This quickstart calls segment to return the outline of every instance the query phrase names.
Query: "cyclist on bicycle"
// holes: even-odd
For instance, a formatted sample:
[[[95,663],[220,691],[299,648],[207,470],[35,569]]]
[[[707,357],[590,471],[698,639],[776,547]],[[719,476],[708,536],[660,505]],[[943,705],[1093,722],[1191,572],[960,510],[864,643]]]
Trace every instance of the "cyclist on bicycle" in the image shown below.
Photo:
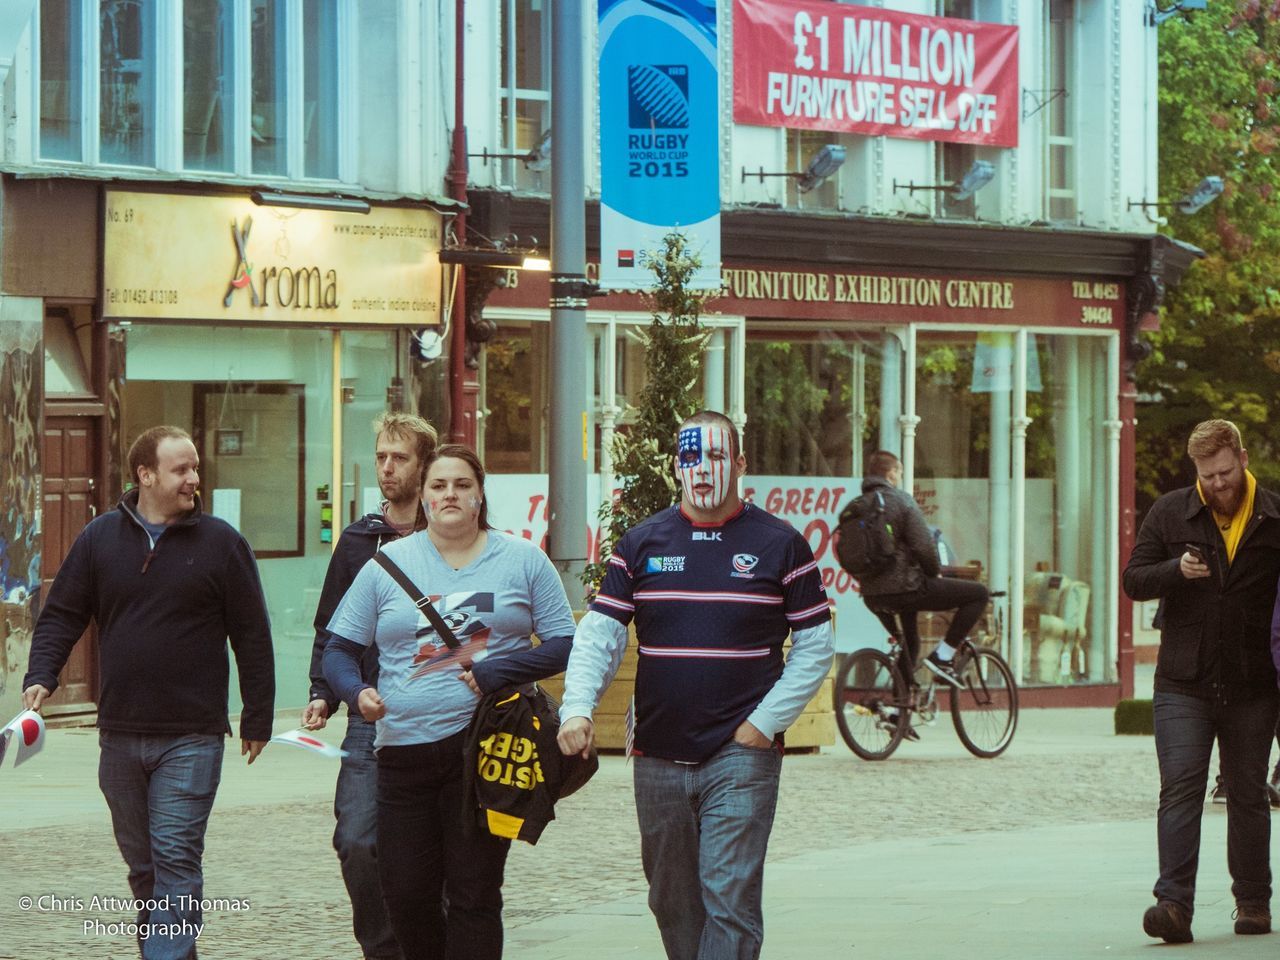
[[[988,602],[988,590],[982,583],[940,576],[940,564],[935,540],[915,499],[899,488],[902,477],[902,463],[894,453],[882,450],[868,456],[861,492],[877,492],[883,497],[886,522],[893,534],[895,543],[893,560],[882,570],[860,579],[862,598],[892,633],[894,614],[902,614],[902,674],[910,682],[921,646],[915,614],[919,611],[956,610],[944,638],[923,664],[942,680],[957,688],[963,684],[953,665],[956,650],[982,614]]]

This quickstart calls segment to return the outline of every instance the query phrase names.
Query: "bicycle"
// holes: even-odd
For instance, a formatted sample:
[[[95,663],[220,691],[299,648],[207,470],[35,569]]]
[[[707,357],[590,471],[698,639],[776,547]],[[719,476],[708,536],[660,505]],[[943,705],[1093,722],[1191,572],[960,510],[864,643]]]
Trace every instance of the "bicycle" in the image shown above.
[[[956,669],[964,681],[960,689],[934,680],[931,674],[923,686],[904,676],[898,666],[903,642],[900,615],[894,614],[896,628],[892,633],[888,652],[867,647],[845,656],[834,685],[834,704],[838,728],[844,741],[858,757],[872,762],[889,758],[916,721],[932,726],[945,696],[958,738],[968,751],[979,758],[994,758],[1007,750],[1016,730],[1018,711],[1017,685],[1010,667],[996,650],[964,640],[956,650]]]

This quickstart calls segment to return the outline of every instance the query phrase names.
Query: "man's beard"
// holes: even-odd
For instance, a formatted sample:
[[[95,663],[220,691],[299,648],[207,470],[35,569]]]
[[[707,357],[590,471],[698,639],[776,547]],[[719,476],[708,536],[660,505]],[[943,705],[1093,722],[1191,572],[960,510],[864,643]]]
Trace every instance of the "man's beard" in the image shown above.
[[[1212,510],[1221,516],[1233,516],[1240,507],[1244,497],[1246,487],[1243,477],[1239,485],[1229,490],[1218,493],[1210,492],[1208,497]]]

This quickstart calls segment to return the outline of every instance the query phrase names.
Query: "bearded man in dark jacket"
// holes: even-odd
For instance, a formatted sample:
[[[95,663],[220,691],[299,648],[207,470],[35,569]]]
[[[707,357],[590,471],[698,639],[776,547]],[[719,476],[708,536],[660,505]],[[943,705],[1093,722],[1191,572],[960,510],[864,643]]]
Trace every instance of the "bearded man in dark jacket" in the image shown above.
[[[1280,574],[1280,498],[1256,484],[1236,425],[1224,420],[1208,420],[1195,427],[1186,446],[1197,473],[1197,484],[1161,496],[1146,516],[1122,579],[1126,594],[1134,600],[1160,599],[1156,622],[1161,634],[1154,684],[1155,739],[1161,779],[1158,815],[1159,878],[1153,891],[1158,902],[1143,915],[1147,935],[1171,942],[1190,942],[1203,801],[1213,745],[1217,740],[1227,797],[1228,863],[1236,905],[1235,933],[1257,934],[1270,932],[1269,804],[1266,789],[1267,764],[1278,708],[1276,673],[1271,656],[1271,622]]]
[[[909,494],[899,488],[903,465],[895,454],[881,449],[867,458],[862,494],[877,497],[883,504],[884,518],[895,539],[894,559],[885,569],[860,579],[861,594],[870,609],[877,613],[890,631],[894,631],[893,614],[901,614],[903,641],[901,668],[905,679],[911,682],[920,648],[916,612],[955,610],[946,634],[923,664],[942,680],[958,688],[962,683],[953,666],[956,649],[979,619],[989,599],[987,588],[979,582],[939,576],[941,568],[934,539],[920,508]],[[908,739],[919,739],[912,731],[907,732]]]
[[[338,605],[360,570],[384,545],[427,527],[421,499],[425,471],[437,444],[437,431],[417,415],[394,412],[381,414],[374,422],[376,463],[379,488],[384,500],[381,511],[363,516],[344,529],[331,558],[314,620],[315,637],[310,668],[310,701],[303,714],[302,725],[311,730],[321,729],[337,708],[339,699],[323,676],[322,659],[329,633],[326,629]],[[335,794],[336,825],[333,842],[352,906],[353,930],[367,960],[398,960],[401,956],[382,897],[376,858],[376,761],[373,750],[375,727],[356,712],[348,711],[347,729],[342,746],[347,755],[342,759]],[[376,686],[378,677],[378,649],[373,643],[365,650],[360,667],[363,682]]]

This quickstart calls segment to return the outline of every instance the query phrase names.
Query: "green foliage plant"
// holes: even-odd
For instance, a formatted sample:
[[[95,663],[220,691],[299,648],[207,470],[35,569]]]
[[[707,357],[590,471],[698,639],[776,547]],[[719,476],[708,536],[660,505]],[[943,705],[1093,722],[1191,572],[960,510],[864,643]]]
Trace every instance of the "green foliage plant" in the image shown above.
[[[1185,452],[1185,441],[1195,423],[1214,416],[1237,422],[1250,454],[1250,467],[1265,486],[1280,487],[1280,224],[1280,4],[1255,0],[1217,0],[1204,11],[1166,22],[1159,31],[1159,140],[1160,198],[1174,199],[1190,191],[1204,175],[1220,175],[1226,181],[1223,196],[1191,217],[1169,207],[1167,232],[1207,253],[1165,297],[1159,331],[1150,336],[1155,352],[1138,367],[1137,489],[1140,509],[1166,490],[1192,482],[1193,473]]]
[[[601,504],[598,516],[601,532],[596,562],[587,565],[582,578],[591,596],[597,591],[615,544],[630,527],[677,502],[678,488],[674,473],[675,436],[680,424],[700,407],[699,377],[701,357],[710,335],[699,322],[704,303],[716,293],[693,289],[689,286],[701,264],[697,253],[690,249],[688,237],[677,229],[664,235],[660,249],[642,253],[641,261],[655,276],[654,286],[645,294],[652,313],[649,327],[633,332],[644,348],[646,379],[635,404],[629,405],[625,417],[631,425],[614,433],[611,452],[618,493]]]

